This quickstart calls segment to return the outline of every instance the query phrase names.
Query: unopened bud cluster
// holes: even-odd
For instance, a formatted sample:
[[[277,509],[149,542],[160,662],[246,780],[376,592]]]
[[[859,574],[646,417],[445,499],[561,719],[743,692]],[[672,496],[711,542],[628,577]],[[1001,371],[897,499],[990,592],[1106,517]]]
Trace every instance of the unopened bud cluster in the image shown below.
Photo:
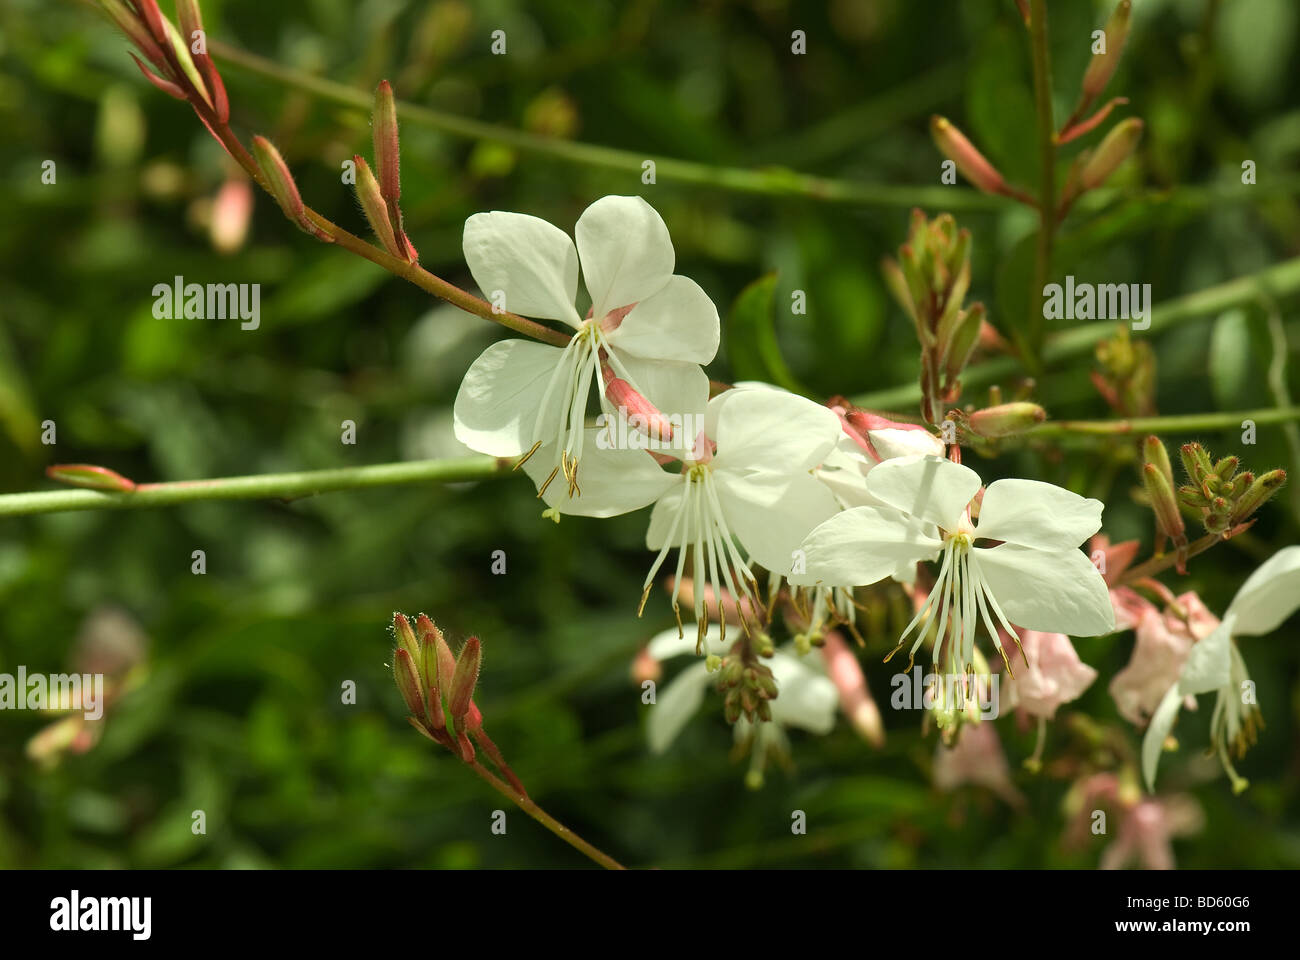
[[[1287,475],[1283,469],[1275,469],[1256,477],[1251,471],[1238,472],[1239,459],[1232,455],[1215,461],[1199,443],[1191,443],[1181,447],[1181,457],[1189,482],[1177,490],[1178,503],[1188,514],[1197,518],[1207,532],[1229,536],[1247,520],[1284,485]]]
[[[778,688],[772,670],[759,658],[771,658],[775,651],[770,637],[765,634],[754,634],[738,641],[729,653],[717,665],[717,684],[724,697],[724,712],[728,722],[734,724],[742,717],[752,722],[772,720],[770,703],[778,694]]]
[[[959,378],[978,341],[986,309],[979,302],[966,309],[963,305],[970,282],[970,233],[964,229],[959,230],[952,215],[944,214],[929,222],[921,211],[914,210],[908,240],[900,249],[898,261],[887,259],[882,266],[889,289],[913,321],[921,346],[922,415],[927,422],[938,425],[946,408],[960,395]]]

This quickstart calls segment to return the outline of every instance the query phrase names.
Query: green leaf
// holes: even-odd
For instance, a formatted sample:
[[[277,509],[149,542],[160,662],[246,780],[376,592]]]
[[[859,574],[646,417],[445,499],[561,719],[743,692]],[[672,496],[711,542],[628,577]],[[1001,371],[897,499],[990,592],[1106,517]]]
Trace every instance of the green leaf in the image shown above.
[[[777,277],[775,273],[770,273],[749,284],[738,296],[732,306],[727,323],[728,356],[734,380],[764,380],[801,394],[809,393],[794,377],[782,356],[776,335],[773,304]]]

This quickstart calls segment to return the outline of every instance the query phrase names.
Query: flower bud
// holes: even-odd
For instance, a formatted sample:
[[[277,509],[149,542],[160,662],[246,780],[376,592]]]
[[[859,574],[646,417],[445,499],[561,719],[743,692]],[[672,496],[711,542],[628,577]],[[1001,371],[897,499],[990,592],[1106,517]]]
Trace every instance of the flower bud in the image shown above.
[[[989,438],[1000,438],[1022,434],[1046,419],[1046,410],[1039,405],[1031,402],[1019,401],[1005,404],[976,411],[969,416],[968,423],[970,431],[978,436]]]
[[[947,159],[952,160],[964,177],[980,190],[986,193],[1004,195],[1008,193],[1008,188],[1003,177],[993,166],[974,146],[967,137],[944,117],[936,115],[931,118],[931,134],[938,149]]]
[[[1107,22],[1105,29],[1105,52],[1093,55],[1082,81],[1082,93],[1085,103],[1089,103],[1101,93],[1110,81],[1119,63],[1129,32],[1131,9],[1131,0],[1121,0]]]
[[[402,613],[395,613],[393,623],[395,635],[398,647],[407,651],[414,664],[421,664],[422,654],[414,633],[407,618]]]
[[[358,155],[353,158],[356,169],[356,189],[366,218],[385,250],[392,255],[405,259],[406,253],[399,246],[390,220],[388,207],[381,193],[381,188],[370,168],[364,159]]]
[[[267,186],[287,217],[305,232],[331,243],[332,238],[314,225],[307,216],[304,205],[292,175],[278,150],[265,137],[253,136],[252,141],[253,152],[267,181]]]
[[[1114,126],[1083,165],[1078,177],[1083,190],[1093,189],[1104,183],[1133,152],[1142,134],[1144,125],[1142,119],[1130,117]]]
[[[1182,446],[1180,450],[1180,456],[1189,480],[1199,487],[1207,475],[1213,472],[1213,466],[1204,448],[1198,443],[1190,443]]]
[[[109,468],[95,465],[75,464],[51,465],[46,470],[46,475],[51,479],[74,486],[82,488],[115,492],[129,492],[136,489],[136,483]]]
[[[167,71],[167,62],[159,42],[154,39],[148,27],[138,19],[122,0],[100,0],[100,6],[116,25],[141,52],[160,70]]]
[[[1171,489],[1174,487],[1174,482],[1171,463],[1166,449],[1162,441],[1154,435],[1150,435],[1143,441],[1143,455],[1145,463],[1152,465],[1158,468],[1164,477],[1166,482]]]
[[[609,364],[602,362],[601,369],[605,384],[605,395],[609,402],[628,420],[630,425],[640,430],[648,436],[663,441],[669,441],[673,435],[673,427],[669,419],[627,381],[616,376]]]
[[[406,648],[399,646],[395,652],[393,666],[396,685],[413,717],[423,720],[427,718],[425,705],[416,666]]]
[[[976,303],[962,314],[946,347],[945,358],[945,373],[946,381],[951,384],[959,377],[979,341],[981,331],[984,325],[986,311],[983,303]]]
[[[481,664],[481,645],[478,637],[469,637],[455,665],[448,697],[448,705],[451,716],[459,722],[467,716],[477,681]]]
[[[1276,493],[1286,481],[1286,471],[1277,468],[1255,479],[1238,498],[1232,508],[1232,521],[1234,525],[1247,519]]]
[[[1175,542],[1185,541],[1183,520],[1176,501],[1172,487],[1158,467],[1148,463],[1143,466],[1143,482],[1151,503],[1160,532]]]
[[[399,156],[399,138],[394,94],[388,81],[384,80],[379,84],[376,94],[372,124],[375,155],[380,191],[385,201],[396,202],[400,197]]]

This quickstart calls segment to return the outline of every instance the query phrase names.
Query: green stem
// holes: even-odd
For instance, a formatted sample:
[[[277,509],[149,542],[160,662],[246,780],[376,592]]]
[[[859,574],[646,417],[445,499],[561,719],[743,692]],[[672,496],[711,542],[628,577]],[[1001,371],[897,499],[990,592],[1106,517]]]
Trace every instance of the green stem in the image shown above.
[[[399,119],[461,138],[501,143],[519,150],[578,164],[634,173],[639,181],[645,160],[654,160],[657,178],[724,189],[736,192],[775,196],[798,196],[830,202],[905,209],[918,206],[960,212],[999,210],[1007,203],[1006,199],[952,186],[899,186],[858,183],[809,175],[779,167],[752,169],[719,166],[541,136],[400,101],[397,105]],[[373,95],[341,83],[284,66],[229,44],[209,40],[209,49],[217,59],[302,91],[368,112],[373,105]]]
[[[511,470],[509,461],[475,456],[452,459],[415,461],[297,472],[145,484],[140,484],[131,492],[105,492],[83,489],[44,491],[0,495],[0,517],[101,509],[114,510],[138,509],[201,501],[228,500],[290,499],[334,491],[428,482],[446,483],[482,480]]]
[[[1040,225],[1036,245],[1034,288],[1030,291],[1028,325],[1028,354],[1026,360],[1032,373],[1039,375],[1042,367],[1043,321],[1040,295],[1049,280],[1054,234],[1057,225],[1055,191],[1056,140],[1052,107],[1052,91],[1047,26],[1046,0],[1033,0],[1030,29],[1033,67],[1033,76],[1040,171],[1038,202]]]
[[[372,262],[399,277],[471,314],[497,323],[538,341],[562,347],[568,343],[570,336],[533,320],[495,309],[492,305],[433,274],[415,262],[399,258],[351,233],[323,216],[309,206],[304,206],[304,213],[314,226],[330,237],[333,243]],[[227,124],[223,124],[212,110],[196,95],[190,103],[233,158],[263,190],[274,195],[258,163]]]
[[[1131,585],[1137,581],[1154,575],[1174,566],[1178,558],[1177,552],[1169,552],[1154,557],[1126,571],[1114,586]],[[1189,559],[1204,552],[1223,540],[1222,534],[1210,533],[1189,544],[1184,559]]]
[[[475,760],[469,765],[481,778],[535,820],[555,835],[604,868],[611,870],[622,870],[626,869],[617,861],[585,840],[547,813],[530,798],[517,792]]]
[[[1257,300],[1261,283],[1275,296],[1280,298],[1300,292],[1300,258],[1295,258],[1233,280],[1167,301],[1152,310],[1149,326],[1144,330],[1132,330],[1135,336],[1150,335],[1186,321],[1218,313],[1226,309]],[[1044,363],[1048,364],[1092,352],[1101,339],[1113,335],[1119,323],[1107,320],[1081,325],[1046,338],[1043,352]],[[964,388],[988,385],[1017,375],[1023,369],[1014,357],[998,357],[968,368],[961,377]],[[881,409],[901,409],[914,406],[922,398],[918,383],[909,384],[852,397],[853,402],[860,406]]]
[[[1099,435],[1173,433],[1231,429],[1239,427],[1244,420],[1251,420],[1257,424],[1286,423],[1300,420],[1300,407],[1266,408],[1244,411],[1143,417],[1115,420],[1071,421],[1054,421],[1043,423],[1033,428],[1029,433],[1036,436],[1050,436],[1072,433]]]

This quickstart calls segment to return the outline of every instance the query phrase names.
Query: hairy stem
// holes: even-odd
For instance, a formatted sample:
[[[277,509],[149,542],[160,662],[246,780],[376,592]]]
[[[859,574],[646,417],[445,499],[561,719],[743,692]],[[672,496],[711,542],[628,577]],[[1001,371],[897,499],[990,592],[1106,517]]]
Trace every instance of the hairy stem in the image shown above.
[[[477,457],[417,461],[284,473],[144,484],[129,492],[106,492],[84,489],[44,491],[0,495],[0,517],[101,509],[110,510],[138,509],[202,501],[226,500],[291,499],[334,491],[428,482],[446,483],[479,480],[510,472],[511,464],[507,461]]]
[[[1142,417],[1116,420],[1069,421],[1050,421],[1032,428],[1031,434],[1041,436],[1059,435],[1069,433],[1108,435],[1139,433],[1186,432],[1205,430],[1223,430],[1238,427],[1247,419],[1257,424],[1290,423],[1300,419],[1300,407],[1264,408],[1242,411]]]
[[[481,778],[544,827],[602,867],[612,870],[622,870],[626,869],[616,860],[579,836],[547,813],[532,799],[518,792],[475,760],[469,765]]]

